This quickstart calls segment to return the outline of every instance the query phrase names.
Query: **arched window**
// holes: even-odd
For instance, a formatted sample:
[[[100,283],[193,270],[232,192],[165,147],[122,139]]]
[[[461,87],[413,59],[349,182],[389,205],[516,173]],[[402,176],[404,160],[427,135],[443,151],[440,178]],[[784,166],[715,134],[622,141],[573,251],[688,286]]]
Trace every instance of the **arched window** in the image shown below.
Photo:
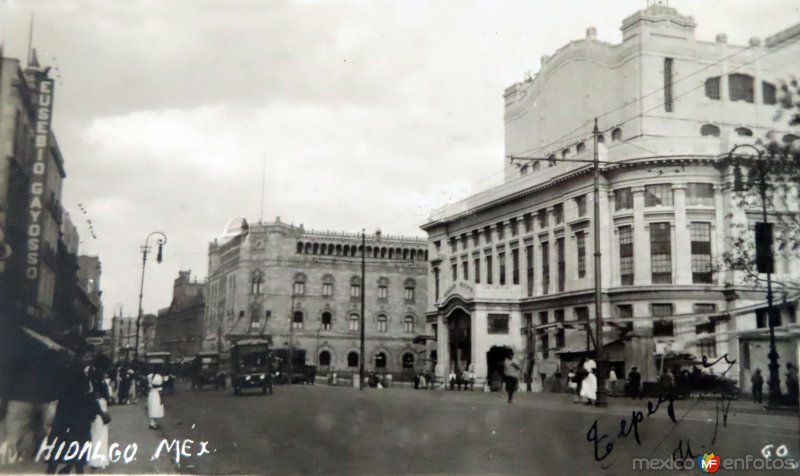
[[[702,126],[700,131],[702,136],[707,136],[720,137],[720,129],[716,125],[706,124]]]
[[[254,295],[259,295],[263,294],[263,281],[264,283],[263,273],[260,271],[256,271],[252,274],[251,283],[251,293]]]
[[[404,332],[407,333],[413,333],[414,331],[414,317],[412,316],[406,316],[404,319]]]
[[[293,294],[296,296],[300,296],[305,294],[305,287],[306,277],[303,273],[299,273],[294,276]]]
[[[404,283],[404,300],[406,304],[410,304],[415,302],[415,295],[416,281],[411,278],[407,278]]]
[[[331,360],[331,355],[329,351],[325,350],[323,350],[319,355],[319,360],[318,362],[319,366],[330,366]]]
[[[359,300],[361,293],[361,277],[357,276],[352,276],[350,280],[350,296],[351,300]]]
[[[296,253],[298,254],[302,254],[303,252],[304,247],[302,242],[298,242],[297,245]]]
[[[599,143],[605,143],[605,138],[603,134],[599,134],[597,137],[598,144]]]
[[[585,151],[586,150],[586,146],[585,142],[580,142],[577,146],[577,153],[581,153]]]
[[[411,353],[405,353],[402,357],[402,368],[407,369],[413,368],[414,366],[414,355]]]
[[[311,254],[312,252],[312,244],[310,243],[306,243],[305,245],[305,249],[304,253],[307,254]]]
[[[720,91],[720,76],[708,78],[705,82],[705,96],[711,99],[718,100],[721,98]]]
[[[321,317],[321,322],[323,331],[324,330],[330,330],[332,327],[332,317],[331,313],[327,312],[324,312]]]
[[[359,365],[359,354],[354,351],[349,352],[347,358],[347,363],[348,367],[352,368],[360,366]]]
[[[622,138],[622,132],[621,128],[615,128],[612,132],[612,142],[620,141]]]
[[[556,161],[556,155],[554,154],[550,154],[552,155],[548,156],[548,167],[552,167],[556,166],[557,162]]]
[[[570,151],[571,152],[569,148],[566,148],[562,150],[561,156],[562,158],[566,158],[570,155]]]
[[[735,129],[735,132],[740,136],[750,137],[754,135],[753,134],[752,130],[744,127],[740,127]]]
[[[379,315],[377,318],[377,332],[381,332],[384,333],[388,331],[388,320],[387,316],[383,315]]]
[[[527,164],[525,165],[523,165],[520,169],[520,175],[523,176],[527,175],[529,171],[529,168]]]
[[[350,332],[351,331],[358,331],[359,329],[360,318],[358,314],[353,313],[349,315],[348,322]]]
[[[533,162],[532,169],[533,172],[537,172],[541,167],[540,160],[539,162],[538,160]]]
[[[303,312],[298,310],[294,312],[292,322],[292,328],[295,329],[302,329],[303,327],[304,316]]]
[[[375,356],[375,366],[377,369],[381,369],[386,368],[387,359],[385,353],[381,352],[378,352]]]
[[[776,87],[774,84],[764,81],[762,83],[762,97],[763,103],[769,105],[773,105],[777,104],[777,92]]]
[[[322,297],[332,297],[333,295],[334,281],[334,277],[329,274],[325,274],[322,279]]]

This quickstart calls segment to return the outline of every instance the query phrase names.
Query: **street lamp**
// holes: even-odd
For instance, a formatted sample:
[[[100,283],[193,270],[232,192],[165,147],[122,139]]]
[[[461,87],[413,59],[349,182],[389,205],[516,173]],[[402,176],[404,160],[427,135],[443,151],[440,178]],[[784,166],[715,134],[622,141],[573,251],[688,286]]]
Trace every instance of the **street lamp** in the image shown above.
[[[359,371],[360,378],[359,381],[359,389],[364,390],[365,368],[365,286],[365,270],[366,240],[365,229],[362,229],[361,262],[361,275],[360,298],[360,323],[359,327],[360,333],[360,348]]]
[[[150,233],[146,238],[144,243],[141,247],[142,257],[142,268],[140,288],[138,313],[136,323],[136,330],[134,354],[134,361],[138,364],[139,337],[141,324],[141,320],[143,315],[142,303],[145,272],[145,268],[147,260],[147,256],[150,251],[149,241],[154,235],[158,235],[161,237],[157,239],[158,249],[156,261],[161,264],[163,247],[167,241],[167,236],[162,232],[156,231]]]
[[[728,155],[731,160],[736,150],[742,148],[750,148],[755,151],[758,158],[758,175],[745,184],[738,160],[734,163],[734,192],[742,192],[751,188],[754,184],[758,184],[762,208],[762,223],[756,223],[756,260],[757,272],[767,274],[767,316],[769,332],[769,382],[768,406],[776,406],[781,404],[781,394],[780,390],[778,354],[776,348],[774,329],[775,321],[773,314],[773,298],[771,278],[774,263],[772,245],[772,224],[768,222],[766,201],[767,182],[766,177],[769,170],[769,165],[763,157],[763,150],[751,144],[740,144],[733,147]]]

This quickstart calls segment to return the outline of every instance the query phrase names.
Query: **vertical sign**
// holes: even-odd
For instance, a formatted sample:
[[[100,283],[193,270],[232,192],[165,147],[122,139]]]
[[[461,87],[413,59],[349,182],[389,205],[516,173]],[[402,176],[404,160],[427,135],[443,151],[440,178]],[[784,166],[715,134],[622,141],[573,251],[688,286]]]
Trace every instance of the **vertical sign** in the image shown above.
[[[42,237],[42,227],[43,197],[45,186],[47,157],[52,107],[53,81],[48,79],[42,79],[39,83],[39,89],[37,97],[34,151],[35,155],[32,166],[29,194],[30,199],[28,208],[29,218],[27,233],[25,272],[26,279],[33,281],[38,280]]]

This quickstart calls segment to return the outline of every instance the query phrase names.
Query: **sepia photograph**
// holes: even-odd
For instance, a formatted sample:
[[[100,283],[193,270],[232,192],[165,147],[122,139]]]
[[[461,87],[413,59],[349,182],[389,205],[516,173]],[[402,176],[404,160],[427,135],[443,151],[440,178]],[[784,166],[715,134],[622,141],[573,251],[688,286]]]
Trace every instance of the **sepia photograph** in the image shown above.
[[[587,475],[800,474],[800,0],[34,0],[0,0],[0,474],[211,475]]]

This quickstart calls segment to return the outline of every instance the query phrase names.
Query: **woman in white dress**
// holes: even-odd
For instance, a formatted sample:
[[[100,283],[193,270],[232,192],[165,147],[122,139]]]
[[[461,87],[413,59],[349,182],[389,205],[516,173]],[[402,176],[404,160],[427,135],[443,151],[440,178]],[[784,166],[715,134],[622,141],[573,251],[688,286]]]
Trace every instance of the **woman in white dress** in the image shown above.
[[[592,368],[582,382],[580,396],[585,399],[587,405],[592,405],[595,403],[597,396],[597,381],[595,373],[597,369]]]
[[[93,446],[101,448],[97,453],[97,458],[92,457],[90,460],[90,466],[95,469],[104,469],[108,464],[107,452],[109,435],[108,423],[110,422],[110,418],[107,413],[108,409],[108,403],[110,396],[110,385],[105,373],[101,371],[97,371],[97,377],[93,381],[94,390],[101,413],[96,416],[91,426],[91,439]]]
[[[158,429],[158,425],[157,420],[163,418],[164,414],[164,408],[161,395],[163,381],[163,377],[159,374],[153,374],[150,379],[150,388],[148,396],[148,416],[150,420],[149,427],[151,429]]]

